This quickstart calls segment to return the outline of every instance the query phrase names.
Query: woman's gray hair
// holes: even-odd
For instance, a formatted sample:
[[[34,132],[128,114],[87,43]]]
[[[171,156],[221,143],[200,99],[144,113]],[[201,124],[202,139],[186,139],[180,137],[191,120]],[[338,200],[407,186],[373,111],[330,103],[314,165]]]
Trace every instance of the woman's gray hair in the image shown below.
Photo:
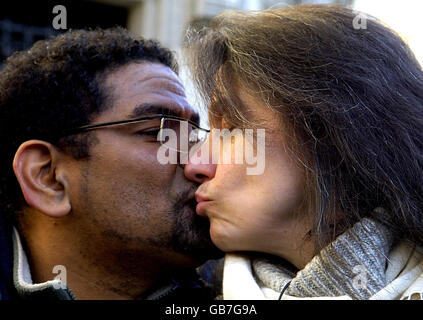
[[[310,234],[315,236],[316,248],[321,248],[364,216],[371,216],[388,225],[398,238],[407,238],[423,246],[423,71],[408,46],[391,30],[369,16],[365,29],[357,29],[352,25],[357,12],[339,6],[308,5],[254,12],[230,11],[213,19],[209,27],[190,37],[188,43],[189,62],[195,82],[209,108],[211,122],[221,117],[237,126],[252,125],[246,110],[237,96],[236,89],[240,84],[278,114],[288,129],[283,132],[292,153],[304,169],[306,180],[307,210],[314,222]],[[379,215],[373,208],[384,207],[390,215]]]

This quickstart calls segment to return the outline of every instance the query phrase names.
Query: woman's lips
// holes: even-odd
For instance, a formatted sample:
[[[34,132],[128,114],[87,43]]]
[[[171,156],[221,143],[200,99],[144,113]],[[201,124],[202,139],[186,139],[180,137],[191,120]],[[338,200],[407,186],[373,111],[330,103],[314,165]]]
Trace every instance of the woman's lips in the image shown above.
[[[203,202],[198,202],[196,208],[196,213],[201,216],[206,217],[208,216],[205,214],[205,210],[207,206],[212,202],[210,201],[201,201]]]
[[[205,215],[205,210],[208,205],[212,202],[211,200],[205,197],[198,194],[195,194],[196,202],[197,200],[196,213],[199,215],[205,217],[207,217],[206,213]]]

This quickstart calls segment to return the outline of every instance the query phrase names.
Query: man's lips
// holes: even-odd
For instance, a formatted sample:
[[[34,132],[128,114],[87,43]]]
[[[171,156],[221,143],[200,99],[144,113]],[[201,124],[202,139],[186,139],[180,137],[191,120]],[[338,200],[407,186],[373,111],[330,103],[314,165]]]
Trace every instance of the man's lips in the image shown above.
[[[201,216],[206,217],[205,210],[206,208],[212,201],[208,198],[202,195],[196,193],[195,196],[197,203],[196,209],[196,213]]]
[[[195,193],[193,192],[186,198],[180,202],[182,206],[187,206],[194,211],[197,204],[197,202],[195,198]]]

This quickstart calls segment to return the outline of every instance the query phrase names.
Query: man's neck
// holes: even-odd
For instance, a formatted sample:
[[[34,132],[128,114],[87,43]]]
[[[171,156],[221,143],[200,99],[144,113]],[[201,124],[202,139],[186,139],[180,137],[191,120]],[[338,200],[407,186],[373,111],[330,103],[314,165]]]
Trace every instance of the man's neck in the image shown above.
[[[69,235],[62,230],[49,230],[34,227],[28,232],[21,233],[21,237],[30,266],[33,283],[42,283],[59,276],[73,292],[77,299],[104,300],[135,299],[171,273],[163,270],[163,262],[161,265],[151,254],[152,248],[149,255],[147,249],[143,256],[142,252],[118,251],[114,248],[106,248],[99,245],[95,242],[82,239],[76,239],[75,234]]]

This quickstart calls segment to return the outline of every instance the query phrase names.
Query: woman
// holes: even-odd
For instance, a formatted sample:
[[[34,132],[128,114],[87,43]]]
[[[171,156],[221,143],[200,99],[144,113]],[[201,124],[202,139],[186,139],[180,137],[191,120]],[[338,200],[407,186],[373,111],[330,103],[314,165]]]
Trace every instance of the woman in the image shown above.
[[[314,5],[253,12],[229,12],[213,19],[210,28],[188,44],[192,54],[191,65],[196,82],[209,107],[211,128],[265,128],[265,171],[260,175],[246,175],[245,164],[186,164],[185,172],[188,178],[201,184],[197,192],[197,213],[209,219],[211,238],[220,249],[230,253],[225,258],[223,276],[223,299],[286,299],[309,298],[374,299],[414,299],[423,297],[423,71],[410,50],[398,36],[372,18],[366,20],[366,28],[355,29],[353,23],[357,13],[343,7]]]

